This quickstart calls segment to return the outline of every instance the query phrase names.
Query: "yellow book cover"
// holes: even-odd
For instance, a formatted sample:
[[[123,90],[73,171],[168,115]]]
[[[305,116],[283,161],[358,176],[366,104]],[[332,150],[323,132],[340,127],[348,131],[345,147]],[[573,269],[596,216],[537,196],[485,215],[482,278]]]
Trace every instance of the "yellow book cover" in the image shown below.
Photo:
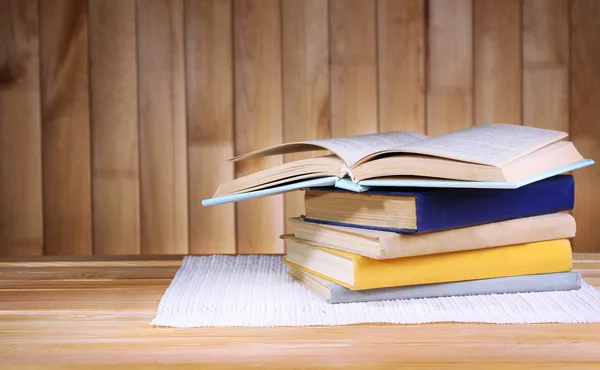
[[[568,239],[563,239],[482,249],[382,260],[378,260],[342,251],[309,245],[292,238],[285,239],[287,251],[284,262],[352,290],[362,290],[389,287],[460,281],[512,276],[570,271],[572,267],[572,254],[571,245]]]

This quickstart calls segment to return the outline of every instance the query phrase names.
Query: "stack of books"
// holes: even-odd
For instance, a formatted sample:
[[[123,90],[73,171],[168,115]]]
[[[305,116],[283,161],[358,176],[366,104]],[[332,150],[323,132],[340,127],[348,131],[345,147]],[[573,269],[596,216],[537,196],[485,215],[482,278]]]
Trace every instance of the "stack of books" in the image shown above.
[[[488,189],[381,189],[359,193],[332,188],[307,190],[305,196],[305,215],[292,220],[293,234],[285,236],[286,252],[285,260],[290,275],[331,303],[486,294],[578,289],[580,285],[580,275],[572,270],[571,238],[575,236],[576,226],[573,216],[563,212],[572,209],[574,198],[574,183],[571,175],[559,175],[514,190]]]
[[[396,132],[284,144],[236,157],[236,161],[267,155],[319,149],[329,150],[332,154],[288,163],[239,178],[220,186],[212,198],[204,201],[205,206],[269,195],[300,189],[304,190],[305,213],[291,219],[292,233],[284,235],[286,250],[284,260],[291,276],[330,303],[369,301],[579,289],[581,282],[579,273],[572,271],[572,253],[570,240],[576,233],[575,218],[568,212],[574,208],[575,189],[574,178],[568,172],[593,164],[591,160],[584,159],[563,132],[514,125],[488,124],[433,137],[410,132]]]

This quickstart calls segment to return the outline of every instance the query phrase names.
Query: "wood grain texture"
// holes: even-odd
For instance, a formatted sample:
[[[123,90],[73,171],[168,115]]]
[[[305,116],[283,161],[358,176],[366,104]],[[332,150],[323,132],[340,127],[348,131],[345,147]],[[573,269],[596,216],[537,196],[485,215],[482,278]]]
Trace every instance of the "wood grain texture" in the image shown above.
[[[188,161],[190,222],[190,252],[196,254],[231,254],[236,252],[235,204],[225,204],[213,207],[204,207],[201,200],[210,198],[220,183],[234,179],[234,166],[226,160],[234,156],[233,139],[233,90],[232,9],[231,0],[186,0],[185,5],[186,74],[188,127]]]
[[[476,370],[484,368],[488,370],[528,370],[533,369],[538,370],[545,369],[552,370],[565,368],[565,364],[541,362],[509,362],[503,363],[475,362],[471,363],[457,362],[447,362],[443,363],[437,362],[426,363],[422,362],[402,362],[401,367],[413,370],[437,370],[441,369],[464,370]],[[210,363],[200,360],[195,363],[169,363],[169,369],[182,370],[197,369],[200,363],[203,370],[215,370],[248,368],[252,369],[257,367],[267,370],[297,370],[298,366],[292,363],[278,363],[274,362],[264,363],[250,363],[250,361],[243,363],[218,362]],[[367,364],[361,363],[357,364],[353,363],[349,364],[341,363],[324,365],[320,364],[302,364],[302,369],[313,370],[324,370],[333,368],[338,369],[398,369],[398,363],[380,363],[376,361],[372,361]],[[150,370],[163,369],[165,365],[140,361],[133,364],[129,363],[111,364],[111,370],[136,369]],[[597,370],[598,363],[594,362],[576,363],[570,362],[567,368],[571,370]],[[44,369],[52,370],[67,369],[74,369],[69,365],[45,365]],[[85,370],[104,369],[106,365],[98,365],[85,363]]]
[[[522,89],[521,66],[522,53],[521,36],[521,0],[476,0],[474,4],[474,63],[475,75],[474,79],[475,89],[474,99],[475,115],[475,124],[494,123],[500,123],[521,124]]]
[[[208,365],[209,369],[237,368],[296,369],[329,368],[410,369],[560,369],[595,369],[600,364],[600,324],[558,324],[512,325],[448,323],[416,325],[360,325],[329,327],[239,328],[207,328],[175,329],[149,326],[161,297],[180,265],[181,259],[127,260],[122,257],[101,259],[92,256],[74,261],[0,262],[0,299],[3,309],[0,313],[0,363],[4,369],[14,365],[43,365],[44,369],[62,365],[70,368],[115,365],[110,368],[150,369],[157,364],[170,367]],[[574,254],[574,269],[582,272],[582,278],[600,288],[600,256]],[[94,272],[82,277],[81,272],[86,269]],[[20,278],[14,275],[15,268],[21,271]]]
[[[40,1],[39,2],[42,111],[43,175],[44,192],[43,196],[44,212],[44,254],[92,254],[91,171],[90,124],[88,49],[88,9],[87,2],[72,0]]]
[[[330,0],[330,47],[331,59],[330,63],[331,85],[331,132],[333,137],[348,136],[378,132],[377,85],[377,69],[376,4],[375,0]]]
[[[429,0],[428,28],[427,103],[427,134],[435,136],[470,127],[473,123],[473,0],[458,0],[449,2],[444,0]]]
[[[41,147],[41,118],[39,73],[38,10],[36,1],[0,0],[0,256],[34,256],[43,254],[43,225]]]
[[[285,219],[303,213],[302,191],[214,207],[202,207],[201,200],[211,197],[220,182],[287,161],[324,153],[314,152],[248,160],[235,164],[225,161],[235,155],[281,142],[409,129],[436,135],[486,122],[505,122],[567,131],[583,155],[600,163],[598,111],[598,73],[597,0],[300,0],[0,0],[0,256],[73,255],[135,253],[280,253],[284,251],[279,235],[290,228]],[[595,166],[575,171],[578,232],[573,245],[575,251],[600,251],[600,233],[594,229],[600,216],[596,186],[600,173]]]
[[[523,7],[523,125],[547,128],[568,132],[569,128],[569,5],[568,0],[524,0]]]
[[[136,5],[137,15],[138,62],[139,80],[139,110],[141,190],[141,249],[144,254],[172,253],[177,254],[188,253],[188,193],[187,170],[187,140],[184,55],[184,12],[182,0],[138,0]]]
[[[284,142],[289,142],[320,139],[331,137],[330,116],[329,81],[328,6],[328,0],[310,0],[306,1],[284,0],[282,4],[282,49],[283,103],[283,132]],[[304,195],[302,191],[284,194],[286,228],[286,232],[290,232],[291,226],[287,220],[291,217],[297,217],[304,213]],[[320,151],[289,154],[284,155],[284,161],[289,162],[318,155]]]
[[[233,127],[233,94],[232,7],[231,0],[187,0],[185,4],[186,24],[185,36],[186,44],[186,78],[187,82],[189,181],[190,233],[190,252],[194,254],[231,254],[236,252],[235,204],[227,204],[211,207],[202,207],[201,200],[210,198],[220,183],[234,179],[234,165],[226,160],[234,156]]]
[[[600,199],[599,195],[600,169],[598,165],[600,161],[600,28],[600,3],[593,0],[572,0],[571,5],[571,28],[570,33],[571,53],[570,74],[571,78],[570,95],[570,128],[571,138],[575,145],[584,157],[594,159],[596,163],[593,167],[573,172],[576,185],[575,206],[573,214],[577,221],[577,235],[574,240],[574,248],[579,252],[600,252]]]
[[[282,126],[281,40],[280,2],[276,0],[234,0],[234,49],[235,91],[235,154],[237,155],[268,146],[281,143],[283,139]],[[238,254],[256,253],[282,253],[284,249],[283,241],[279,237],[284,231],[284,213],[283,194],[236,203],[237,237]],[[236,178],[241,176],[283,163],[282,155],[273,156],[236,162]]]
[[[379,123],[378,132],[384,132],[405,130],[425,133],[425,51],[426,47],[425,30],[426,17],[425,0],[377,0],[377,33],[378,115]]]
[[[90,43],[90,84],[92,135],[92,162],[94,253],[111,255],[140,253],[139,149],[138,132],[137,77],[135,6],[135,0],[89,0]]]

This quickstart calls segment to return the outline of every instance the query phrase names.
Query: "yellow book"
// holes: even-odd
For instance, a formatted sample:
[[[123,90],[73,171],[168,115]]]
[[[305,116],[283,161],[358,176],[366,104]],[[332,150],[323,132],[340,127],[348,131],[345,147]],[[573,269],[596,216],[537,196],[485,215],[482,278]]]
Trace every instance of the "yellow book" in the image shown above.
[[[286,253],[284,262],[310,273],[353,290],[362,290],[389,287],[460,281],[524,275],[571,271],[572,266],[572,253],[569,239],[563,239],[490,248],[383,260],[378,260],[342,251],[309,245],[294,238],[286,238]]]

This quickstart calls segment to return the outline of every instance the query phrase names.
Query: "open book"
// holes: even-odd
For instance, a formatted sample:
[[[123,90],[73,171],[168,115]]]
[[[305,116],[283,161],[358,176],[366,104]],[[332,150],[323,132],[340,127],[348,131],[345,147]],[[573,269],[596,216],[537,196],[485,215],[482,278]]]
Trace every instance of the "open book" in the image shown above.
[[[445,187],[516,188],[537,180],[593,164],[592,160],[585,160],[571,142],[564,140],[568,135],[564,132],[509,124],[485,124],[433,137],[413,132],[402,131],[280,144],[234,157],[232,161],[250,160],[257,157],[318,150],[328,150],[327,155],[290,162],[256,172],[219,185],[212,199],[202,201],[205,206],[269,195],[310,187],[334,186],[354,191],[364,191],[375,186],[398,187]]]

